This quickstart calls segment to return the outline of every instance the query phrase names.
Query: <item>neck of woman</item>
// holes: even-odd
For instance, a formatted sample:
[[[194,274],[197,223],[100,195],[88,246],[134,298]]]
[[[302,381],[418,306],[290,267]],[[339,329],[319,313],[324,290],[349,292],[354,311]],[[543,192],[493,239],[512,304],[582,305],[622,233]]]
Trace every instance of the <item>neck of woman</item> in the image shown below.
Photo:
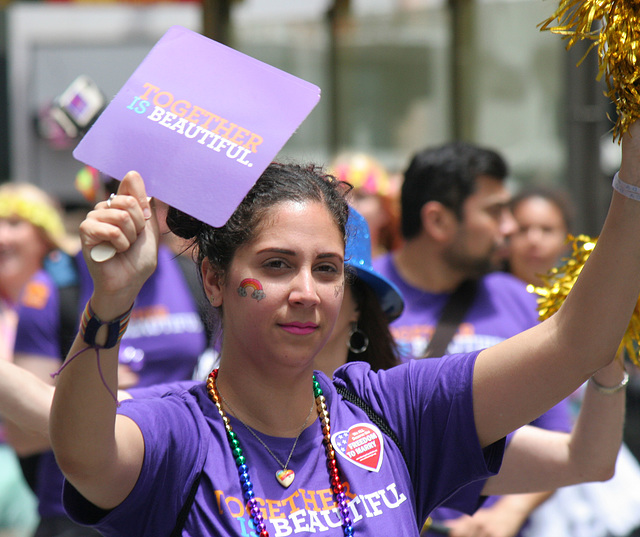
[[[253,429],[268,435],[291,438],[296,436],[308,415],[310,406],[314,403],[312,377],[312,367],[295,375],[290,374],[286,376],[267,371],[251,370],[239,370],[232,364],[225,364],[223,359],[221,363],[217,380],[217,386],[221,396],[228,404],[226,411]],[[311,425],[314,420],[308,419],[307,426]]]

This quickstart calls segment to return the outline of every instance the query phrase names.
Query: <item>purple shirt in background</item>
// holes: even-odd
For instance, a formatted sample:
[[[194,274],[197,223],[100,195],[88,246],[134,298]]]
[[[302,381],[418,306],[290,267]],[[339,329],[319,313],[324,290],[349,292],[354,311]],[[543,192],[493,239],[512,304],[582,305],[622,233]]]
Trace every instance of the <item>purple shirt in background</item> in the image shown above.
[[[479,279],[475,298],[447,350],[450,354],[477,350],[491,346],[530,328],[538,323],[538,318],[536,297],[527,291],[524,283],[510,274],[494,271]],[[392,253],[374,259],[374,268],[397,286],[405,298],[405,307],[401,316],[391,324],[391,330],[398,345],[403,359],[410,360],[415,356],[422,356],[434,332],[439,316],[451,294],[426,292],[405,283],[394,265]],[[498,500],[499,496],[488,497],[483,504],[479,495],[482,488],[481,482],[463,489],[430,515],[433,520],[440,521],[458,518],[463,513],[472,514],[479,506],[488,507]],[[545,429],[567,432],[571,430],[571,420],[567,400],[560,403],[531,423]]]
[[[499,442],[483,450],[478,442],[473,415],[471,385],[476,353],[439,359],[415,361],[373,374],[367,364],[357,362],[338,368],[335,380],[358,394],[394,426],[409,462],[408,467],[397,446],[387,436],[383,437],[382,460],[378,471],[362,468],[338,454],[339,469],[350,499],[349,504],[356,534],[418,536],[420,522],[440,503],[464,485],[495,473],[500,465],[504,442]],[[187,391],[177,390],[160,398],[138,398],[122,403],[119,412],[132,418],[141,429],[145,443],[145,456],[140,476],[132,492],[117,508],[99,515],[68,483],[65,487],[65,504],[70,515],[78,522],[92,524],[107,537],[125,536],[158,537],[169,535],[194,480],[202,468],[204,473],[182,535],[193,537],[206,535],[227,536],[253,536],[251,519],[247,514],[236,466],[220,415],[208,396],[203,383]],[[283,489],[273,475],[280,468],[255,438],[231,416],[230,418],[243,449],[258,502],[262,506],[270,535],[275,537],[307,532],[329,537],[343,535],[330,486],[319,419],[302,433],[289,465],[297,474],[291,488]],[[330,414],[332,435],[339,437],[352,427],[371,423],[362,409],[341,399],[332,383],[321,373],[316,373],[326,398]],[[260,435],[283,461],[287,459],[292,440]]]

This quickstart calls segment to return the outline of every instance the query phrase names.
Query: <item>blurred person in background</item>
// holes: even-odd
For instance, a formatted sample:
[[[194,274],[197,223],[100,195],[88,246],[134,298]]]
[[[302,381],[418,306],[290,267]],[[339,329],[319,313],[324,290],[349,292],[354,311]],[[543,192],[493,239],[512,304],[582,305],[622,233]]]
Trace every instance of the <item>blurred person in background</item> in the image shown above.
[[[57,200],[31,183],[10,183],[0,184],[0,361],[13,362],[13,348],[18,322],[17,305],[32,276],[50,260],[60,255],[62,251],[71,254],[78,249],[79,244],[75,244],[65,232],[62,212]],[[23,537],[31,534],[38,520],[36,499],[26,482],[14,451],[5,441],[5,428],[0,412],[0,537]]]
[[[490,347],[538,324],[536,300],[517,278],[498,270],[503,259],[507,237],[517,229],[509,207],[510,195],[504,183],[508,173],[507,163],[496,151],[464,142],[454,142],[427,148],[415,154],[404,174],[401,195],[401,227],[403,242],[399,249],[374,260],[374,268],[398,287],[405,300],[405,308],[401,316],[391,323],[391,329],[403,357],[419,359],[470,351]],[[519,534],[529,515],[553,493],[549,491],[529,494],[494,495],[471,517],[467,517],[457,508],[441,507],[432,512],[433,523],[427,535],[436,534],[436,525],[447,525],[455,537],[511,537]],[[567,403],[561,402],[531,423],[544,429],[567,432],[571,426]],[[478,495],[469,487],[464,487],[460,496],[470,501]]]
[[[508,249],[507,270],[528,284],[539,286],[545,284],[540,276],[545,274],[561,260],[568,252],[567,237],[571,230],[574,212],[567,195],[563,191],[541,188],[530,188],[515,195],[511,202],[511,210],[517,224],[516,230],[509,236]]]
[[[382,164],[370,155],[360,152],[344,152],[336,157],[330,168],[330,172],[340,180],[348,183],[354,187],[349,196],[349,202],[366,220],[370,230],[372,246],[372,254],[374,258],[384,253],[394,250],[400,245],[398,200],[394,185],[388,172]]]

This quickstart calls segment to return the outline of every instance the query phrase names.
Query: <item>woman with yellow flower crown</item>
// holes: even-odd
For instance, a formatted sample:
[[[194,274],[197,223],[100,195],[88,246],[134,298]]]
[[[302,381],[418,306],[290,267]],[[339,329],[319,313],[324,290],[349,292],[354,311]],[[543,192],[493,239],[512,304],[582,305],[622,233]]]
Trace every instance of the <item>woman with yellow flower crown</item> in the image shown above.
[[[57,250],[73,252],[73,241],[65,232],[61,211],[56,201],[36,186],[26,183],[6,183],[0,186],[0,360],[12,361],[15,335],[17,324],[16,305],[23,294],[31,277],[41,268],[46,257]],[[37,520],[36,501],[25,482],[14,452],[4,441],[5,430],[0,422],[0,535],[5,529],[18,537],[30,535]]]

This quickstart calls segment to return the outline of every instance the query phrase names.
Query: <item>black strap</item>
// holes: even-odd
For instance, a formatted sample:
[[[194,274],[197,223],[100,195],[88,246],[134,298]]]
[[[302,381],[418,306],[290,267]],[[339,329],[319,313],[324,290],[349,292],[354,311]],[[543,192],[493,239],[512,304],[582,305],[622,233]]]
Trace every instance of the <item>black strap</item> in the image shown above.
[[[178,515],[176,524],[170,536],[171,537],[180,537],[192,506],[201,480],[202,472],[200,472],[197,476],[193,483],[188,496]]]
[[[477,283],[476,279],[463,281],[452,294],[444,307],[435,329],[434,333],[425,351],[423,358],[437,357],[445,355],[447,348],[475,297],[477,289]]]
[[[64,361],[75,339],[78,329],[80,314],[79,298],[80,294],[79,272],[75,256],[70,256],[61,252],[55,252],[45,261],[45,267],[58,291],[59,305],[59,320],[60,324],[59,343],[60,359]]]
[[[58,288],[59,299],[60,321],[60,331],[59,335],[60,355],[62,361],[66,357],[72,345],[78,331],[79,319],[78,302],[79,304],[79,283]]]
[[[356,394],[342,386],[334,383],[335,388],[342,398],[356,405],[364,410],[370,420],[397,445],[404,459],[406,465],[407,459],[399,439],[388,423],[383,417],[376,413],[374,409],[364,400]]]

